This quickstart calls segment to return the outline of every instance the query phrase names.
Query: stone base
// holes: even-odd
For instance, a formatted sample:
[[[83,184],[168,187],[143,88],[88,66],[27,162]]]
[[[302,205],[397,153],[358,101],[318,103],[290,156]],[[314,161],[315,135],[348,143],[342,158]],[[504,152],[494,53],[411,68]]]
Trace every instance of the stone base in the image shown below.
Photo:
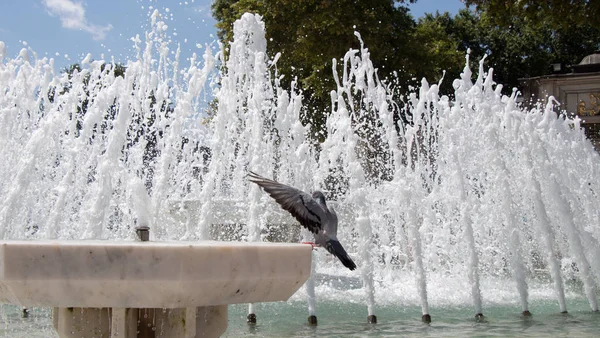
[[[225,332],[227,325],[227,304],[284,301],[294,294],[308,278],[311,272],[312,248],[306,245],[286,243],[188,242],[125,242],[96,240],[66,241],[42,240],[38,241],[2,240],[0,244],[0,303],[53,308],[53,324],[60,337],[128,337],[217,337]]]
[[[60,338],[71,338],[80,337],[84,338],[101,337],[137,338],[172,337],[196,338],[201,337],[219,337],[226,331],[228,317],[226,305],[191,308],[167,309],[107,308],[53,308],[53,325]]]

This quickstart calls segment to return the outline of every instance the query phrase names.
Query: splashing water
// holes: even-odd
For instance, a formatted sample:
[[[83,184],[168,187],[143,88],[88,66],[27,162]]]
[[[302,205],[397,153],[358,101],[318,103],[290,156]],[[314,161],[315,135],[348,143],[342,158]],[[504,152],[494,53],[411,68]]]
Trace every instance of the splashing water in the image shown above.
[[[301,124],[302,94],[295,87],[281,88],[275,59],[268,59],[261,16],[246,14],[234,24],[234,38],[227,56],[207,48],[201,63],[194,56],[188,66],[181,68],[177,57],[169,59],[170,48],[163,35],[160,13],[152,14],[153,30],[146,34],[144,50],[138,37],[138,58],[127,62],[122,77],[116,64],[86,59],[73,73],[55,73],[52,59],[30,57],[26,49],[12,60],[0,42],[0,197],[0,236],[5,239],[133,239],[135,225],[150,225],[154,240],[271,240],[281,234],[298,241],[302,233],[288,234],[294,221],[244,176],[249,169],[305,190],[324,189],[337,209],[340,220],[339,238],[359,266],[359,274],[348,271],[323,252],[314,253],[319,284],[312,280],[308,291],[311,315],[315,312],[315,297],[336,301],[366,302],[369,315],[376,313],[376,303],[419,303],[423,314],[429,313],[429,306],[471,302],[477,314],[483,311],[484,302],[502,302],[517,294],[523,311],[528,310],[530,297],[556,297],[561,311],[567,311],[568,286],[580,283],[593,311],[598,309],[595,291],[600,280],[600,237],[598,203],[600,158],[582,131],[580,121],[557,114],[553,98],[528,110],[517,103],[517,92],[505,97],[482,60],[474,83],[467,62],[460,79],[453,80],[453,96],[439,94],[439,85],[423,81],[419,89],[404,97],[396,94],[391,84],[380,80],[358,33],[361,47],[334,61],[333,74],[337,87],[331,93],[331,111],[326,123],[327,137],[317,148],[310,139],[308,126]],[[541,286],[552,285],[552,292]]]

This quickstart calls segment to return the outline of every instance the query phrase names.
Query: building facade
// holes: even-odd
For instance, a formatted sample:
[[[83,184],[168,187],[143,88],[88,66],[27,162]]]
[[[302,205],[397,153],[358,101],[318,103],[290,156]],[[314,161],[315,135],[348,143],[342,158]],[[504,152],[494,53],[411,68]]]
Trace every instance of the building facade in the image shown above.
[[[553,74],[529,78],[520,79],[522,97],[525,102],[533,104],[539,100],[547,101],[549,96],[553,96],[561,105],[560,110],[571,116],[579,116],[582,120],[582,124],[589,139],[593,142],[596,149],[600,150],[600,51],[587,56],[577,65],[571,66],[573,72],[565,74]],[[559,65],[557,65],[557,71],[559,71]]]

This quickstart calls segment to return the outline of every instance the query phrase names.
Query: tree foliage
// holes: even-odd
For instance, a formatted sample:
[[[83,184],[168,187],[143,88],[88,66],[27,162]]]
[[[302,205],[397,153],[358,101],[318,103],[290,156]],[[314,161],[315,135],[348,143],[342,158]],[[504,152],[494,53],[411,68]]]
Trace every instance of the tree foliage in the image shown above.
[[[494,13],[464,9],[453,17],[446,13],[427,14],[418,21],[413,38],[413,44],[420,46],[414,56],[423,67],[416,74],[437,81],[443,69],[447,71],[448,80],[456,78],[461,71],[464,64],[464,55],[470,50],[472,67],[476,67],[479,60],[486,55],[485,66],[494,68],[494,80],[504,85],[504,92],[508,94],[513,88],[518,87],[520,78],[544,75],[551,73],[551,64],[562,63],[564,73],[569,71],[569,65],[577,64],[583,57],[600,48],[600,30],[592,25],[568,26],[556,26],[550,21],[532,23],[524,14],[504,18],[506,26],[498,24]],[[445,81],[442,85],[443,92],[451,92],[451,81]]]
[[[416,0],[393,1],[388,0],[215,0],[212,7],[220,38],[225,45],[232,40],[232,25],[245,11],[261,14],[266,24],[269,54],[272,58],[277,52],[283,53],[278,62],[279,73],[284,75],[283,85],[288,85],[296,76],[304,95],[308,113],[304,122],[311,122],[316,132],[323,124],[330,106],[329,92],[335,88],[331,74],[332,58],[342,58],[348,49],[360,47],[354,31],[360,32],[382,79],[396,71],[398,83],[402,85],[412,84],[424,76],[430,83],[437,82],[446,73],[441,89],[442,93],[452,93],[452,80],[458,77],[464,66],[465,54],[470,50],[472,67],[476,67],[479,60],[486,55],[485,66],[494,68],[494,80],[504,85],[504,92],[508,94],[519,85],[519,78],[550,74],[552,63],[560,63],[566,66],[578,63],[584,56],[600,48],[600,1],[568,0],[551,0],[543,1],[465,0],[467,7],[454,16],[447,13],[427,14],[415,22],[405,5]]]
[[[600,1],[594,0],[521,0],[517,1],[495,0],[464,0],[465,4],[469,6],[475,6],[476,10],[481,13],[486,13],[495,23],[505,27],[510,26],[514,17],[519,17],[526,21],[528,25],[532,26],[539,25],[549,25],[555,29],[560,28],[564,29],[570,27],[592,27],[596,29],[600,29]]]
[[[461,37],[462,44],[472,50],[474,58],[478,59],[488,54],[487,65],[493,67],[495,71],[494,76],[496,82],[504,84],[506,91],[511,91],[513,87],[519,87],[519,78],[545,75],[551,73],[551,64],[560,63],[564,65],[563,72],[569,71],[568,66],[578,63],[586,55],[591,53],[600,47],[600,30],[592,25],[574,26],[555,26],[552,21],[532,22],[525,14],[515,15],[505,18],[506,26],[498,26],[494,12],[471,12],[463,9],[454,19],[456,30]]]
[[[414,0],[273,0],[266,1],[255,0],[217,0],[212,4],[213,15],[217,20],[218,35],[222,42],[227,43],[232,40],[232,24],[245,12],[257,13],[263,16],[266,27],[266,37],[269,42],[268,52],[272,58],[278,51],[282,54],[278,62],[279,73],[284,75],[283,84],[288,85],[296,77],[300,88],[304,93],[308,114],[305,122],[311,122],[315,126],[321,126],[330,104],[330,91],[336,89],[331,74],[332,58],[342,58],[349,49],[359,47],[359,42],[353,31],[359,31],[369,50],[373,63],[377,66],[382,77],[393,71],[405,68],[410,61],[409,38],[414,27],[414,21],[403,4]]]
[[[412,43],[415,47],[412,56],[418,65],[414,75],[419,79],[424,77],[430,82],[438,82],[444,75],[446,80],[442,82],[443,91],[448,92],[451,88],[451,80],[457,77],[464,66],[465,54],[466,49],[462,40],[463,37],[457,29],[456,23],[451,15],[447,13],[427,14],[419,20],[411,38]]]

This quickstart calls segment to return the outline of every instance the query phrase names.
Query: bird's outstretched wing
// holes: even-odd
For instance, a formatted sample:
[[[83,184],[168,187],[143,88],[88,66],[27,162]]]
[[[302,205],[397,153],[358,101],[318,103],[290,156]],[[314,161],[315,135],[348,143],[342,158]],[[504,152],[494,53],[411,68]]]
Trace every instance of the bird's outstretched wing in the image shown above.
[[[337,232],[338,222],[337,214],[332,204],[328,204],[329,215],[330,221],[328,222],[324,222],[323,229],[330,237],[335,237],[337,236]]]
[[[249,173],[250,181],[256,183],[266,191],[283,209],[287,211],[312,233],[317,234],[322,227],[322,222],[325,216],[323,208],[313,199],[311,195],[300,190],[263,177],[251,171]]]

